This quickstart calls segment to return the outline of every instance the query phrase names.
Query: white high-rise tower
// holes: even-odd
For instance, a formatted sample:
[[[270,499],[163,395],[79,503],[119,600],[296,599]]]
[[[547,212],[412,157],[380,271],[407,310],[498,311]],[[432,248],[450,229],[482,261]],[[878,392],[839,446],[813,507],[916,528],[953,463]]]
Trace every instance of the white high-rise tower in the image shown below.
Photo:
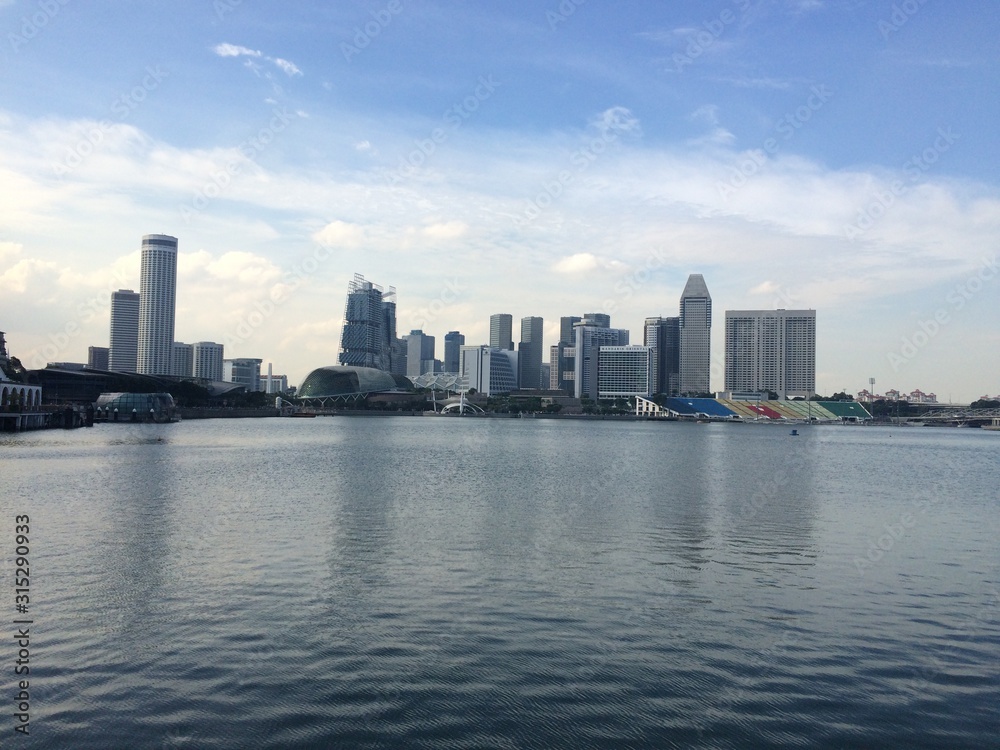
[[[109,359],[108,370],[124,372],[135,372],[137,364],[138,338],[140,307],[140,295],[131,290],[119,290],[111,294],[110,332],[109,341]]]
[[[177,253],[178,247],[177,238],[165,235],[152,234],[142,237],[140,280],[139,324],[137,372],[141,374],[158,375],[170,375],[172,371],[175,313]]]
[[[773,391],[782,399],[793,397],[808,398],[815,394],[816,310],[779,310],[730,310],[725,313],[726,360],[725,387],[726,391]]]

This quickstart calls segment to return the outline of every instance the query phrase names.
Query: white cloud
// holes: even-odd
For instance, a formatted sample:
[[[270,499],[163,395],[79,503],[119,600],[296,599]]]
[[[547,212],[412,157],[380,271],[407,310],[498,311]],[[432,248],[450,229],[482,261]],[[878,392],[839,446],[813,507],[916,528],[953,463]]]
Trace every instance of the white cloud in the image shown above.
[[[592,119],[591,125],[603,134],[611,133],[616,134],[624,133],[632,135],[641,135],[641,125],[639,119],[627,108],[623,106],[615,106],[605,110]]]
[[[773,295],[779,292],[781,288],[779,285],[772,281],[768,280],[761,283],[748,290],[748,294],[754,296],[769,295]]]
[[[292,62],[281,58],[267,58],[273,61],[275,65],[290,77],[297,75],[302,75],[302,71]]]
[[[468,230],[468,225],[460,221],[449,221],[451,222],[436,223],[426,227],[421,230],[422,235],[433,240],[445,241],[457,239],[465,235]]]
[[[364,241],[365,234],[362,227],[338,220],[334,220],[313,234],[312,238],[321,245],[332,247],[356,247]]]
[[[24,294],[32,283],[36,283],[53,275],[58,272],[58,265],[54,262],[28,258],[19,260],[0,274],[0,290],[15,294]]]
[[[529,144],[471,131],[434,154],[425,169],[390,188],[381,173],[386,161],[374,155],[351,173],[310,160],[301,166],[268,158],[255,165],[233,148],[179,149],[138,130],[105,144],[62,180],[52,179],[51,158],[92,124],[16,119],[0,129],[1,220],[7,241],[0,246],[0,317],[27,347],[42,345],[87,300],[138,281],[138,236],[153,230],[181,237],[178,295],[178,340],[222,340],[276,291],[285,300],[236,354],[271,358],[295,380],[316,366],[336,362],[340,309],[347,282],[355,271],[384,286],[398,286],[400,330],[416,320],[416,311],[441,295],[445,282],[457,278],[459,291],[430,332],[482,330],[490,313],[540,314],[548,320],[614,305],[614,323],[637,331],[646,315],[673,314],[687,272],[703,272],[720,310],[769,306],[786,291],[796,306],[817,308],[823,320],[864,313],[874,329],[895,334],[892,297],[967,279],[1000,233],[1000,196],[987,187],[926,176],[921,184],[912,184],[856,242],[849,242],[843,230],[901,175],[873,170],[834,170],[791,153],[777,152],[727,195],[720,192],[753,152],[736,151],[724,143],[674,149],[641,145],[633,139],[598,155],[584,170],[573,171],[563,143],[554,136]],[[405,153],[413,141],[388,135],[371,123],[348,123],[335,137],[369,155],[373,141],[392,154]],[[185,224],[176,209],[231,160],[241,167],[217,197]],[[62,360],[82,357],[87,345],[107,343],[105,318],[86,326]],[[884,356],[878,351],[835,357],[827,349],[825,369],[836,374],[852,369],[851,358]],[[611,108],[590,123],[596,126],[630,121],[630,113]],[[692,117],[710,127],[720,113],[709,106]],[[325,331],[322,341],[297,333],[292,323]],[[525,211],[541,194],[545,199],[535,218],[525,219]],[[312,127],[312,121],[297,121],[287,129]],[[100,221],[98,217],[129,217],[128,221]],[[333,251],[316,256],[317,242]],[[4,304],[17,294],[18,310]],[[372,140],[350,140],[359,131]],[[571,179],[553,182],[563,170]]]
[[[260,50],[255,50],[244,46],[227,43],[220,43],[213,48],[213,52],[220,57],[237,57],[262,58],[272,63],[289,77],[299,76],[303,75],[301,69],[293,62],[283,58],[264,55]],[[244,65],[255,73],[260,75],[261,67],[251,59],[244,60]]]
[[[8,259],[18,255],[23,251],[23,245],[19,243],[0,241],[0,263],[4,262]]]
[[[270,261],[255,254],[243,251],[231,251],[223,254],[217,259],[213,258],[205,266],[206,271],[216,278],[229,281],[236,281],[242,284],[258,284],[276,281],[281,275],[280,269]]]
[[[719,78],[713,79],[721,82],[730,84],[740,88],[757,89],[786,90],[791,87],[792,81],[784,79],[780,79],[764,77],[731,77],[729,78]]]
[[[243,46],[226,43],[221,43],[212,49],[219,57],[235,57],[242,56],[261,57],[262,53],[258,50],[253,50]]]
[[[601,258],[589,252],[581,252],[560,258],[550,266],[553,271],[560,274],[575,276],[585,275],[600,271],[602,273],[612,272],[619,273],[625,269],[625,264],[619,261]]]

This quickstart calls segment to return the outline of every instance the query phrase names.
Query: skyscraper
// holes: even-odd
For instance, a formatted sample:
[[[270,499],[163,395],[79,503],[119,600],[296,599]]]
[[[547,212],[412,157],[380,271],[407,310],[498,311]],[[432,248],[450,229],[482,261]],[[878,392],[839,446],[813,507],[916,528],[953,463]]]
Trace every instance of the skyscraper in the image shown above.
[[[541,368],[543,357],[543,339],[544,323],[543,318],[531,316],[522,318],[521,323],[521,337],[518,349],[519,379],[519,387],[523,389],[536,389],[548,387],[548,383],[543,384],[541,380]]]
[[[603,313],[585,313],[582,322],[587,325],[604,328],[610,328],[610,315]]]
[[[109,370],[121,372],[136,372],[138,353],[139,321],[140,311],[140,295],[132,290],[119,290],[111,294],[110,334],[109,339]]]
[[[490,347],[505,349],[512,351],[514,350],[512,335],[512,314],[495,314],[490,316]]]
[[[193,345],[180,342],[174,342],[173,346],[172,365],[172,375],[179,377],[191,377],[193,374]]]
[[[575,357],[575,339],[574,326],[582,320],[579,316],[562,316],[560,320],[560,337],[558,343],[550,347],[549,374],[549,388],[553,390],[562,390],[568,393],[574,393]]]
[[[420,375],[435,372],[434,359],[436,341],[434,336],[427,335],[421,330],[412,330],[407,338],[407,377],[416,377]]]
[[[710,346],[712,302],[704,279],[701,274],[690,274],[680,299],[679,332],[679,378],[678,391],[683,395],[710,392],[711,353]]]
[[[465,336],[457,331],[450,331],[445,335],[444,342],[444,372],[453,373],[459,373],[460,361],[460,353],[461,347],[465,345]]]
[[[576,398],[586,397],[595,400],[599,397],[599,354],[601,346],[624,346],[629,344],[629,331],[625,329],[615,329],[601,325],[589,325],[593,322],[603,323],[604,319],[597,321],[594,317],[584,316],[584,321],[575,325],[574,394]]]
[[[172,365],[175,320],[176,276],[178,244],[177,238],[165,235],[153,234],[142,237],[140,279],[138,351],[136,371],[141,374],[158,375],[171,375]]]
[[[794,397],[807,398],[815,393],[815,345],[816,341],[815,310],[745,310],[725,311],[725,387],[726,391],[775,392],[779,398]]]
[[[215,381],[222,381],[223,375],[224,345],[218,343],[204,341],[193,344],[193,377]]]
[[[384,294],[382,287],[365,280],[361,274],[355,274],[353,280],[349,283],[339,359],[341,365],[369,367],[392,372],[392,352],[395,335],[395,290],[391,286],[388,293]]]
[[[88,359],[87,366],[89,369],[104,370],[109,370],[109,348],[105,347],[98,347],[90,346],[88,349]]]
[[[644,345],[654,349],[654,393],[674,396],[678,394],[679,362],[679,317],[651,317],[645,319],[644,332]]]
[[[580,316],[564,316],[560,318],[560,335],[559,342],[564,343],[573,344],[575,340],[574,326],[582,320]],[[610,317],[608,320],[608,328],[610,325]]]

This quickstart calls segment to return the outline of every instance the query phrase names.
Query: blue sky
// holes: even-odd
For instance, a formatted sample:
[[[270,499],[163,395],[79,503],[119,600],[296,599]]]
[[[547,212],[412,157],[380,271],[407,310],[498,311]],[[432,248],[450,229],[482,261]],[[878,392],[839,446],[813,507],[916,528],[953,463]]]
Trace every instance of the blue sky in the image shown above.
[[[643,317],[674,314],[687,273],[704,273],[715,303],[713,388],[721,389],[725,309],[814,307],[818,320],[818,390],[856,392],[875,376],[877,390],[921,388],[958,401],[1000,392],[998,139],[1000,6],[984,1],[725,0],[721,2],[297,2],[0,2],[0,328],[22,360],[81,361],[88,345],[107,345],[109,291],[137,285],[140,236],[161,231],[180,239],[177,340],[222,340],[229,356],[258,356],[297,383],[314,367],[336,362],[346,285],[355,272],[398,291],[399,329],[420,327],[439,338],[458,328],[471,344],[486,341],[491,312],[544,316],[548,344],[557,340],[558,316],[605,311],[640,344]]]

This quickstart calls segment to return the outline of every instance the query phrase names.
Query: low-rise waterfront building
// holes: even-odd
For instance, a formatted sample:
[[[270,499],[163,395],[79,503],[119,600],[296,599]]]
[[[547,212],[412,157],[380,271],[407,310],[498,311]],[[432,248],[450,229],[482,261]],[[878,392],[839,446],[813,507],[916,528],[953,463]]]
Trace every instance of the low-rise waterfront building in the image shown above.
[[[223,381],[243,385],[248,392],[260,391],[260,366],[263,360],[256,358],[236,358],[223,360]]]

